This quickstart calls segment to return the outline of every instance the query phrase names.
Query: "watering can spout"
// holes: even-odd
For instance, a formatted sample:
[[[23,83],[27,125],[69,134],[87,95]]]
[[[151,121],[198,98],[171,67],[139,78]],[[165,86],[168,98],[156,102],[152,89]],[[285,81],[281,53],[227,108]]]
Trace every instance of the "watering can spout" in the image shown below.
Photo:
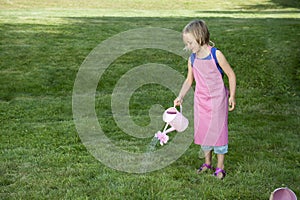
[[[176,130],[174,127],[171,127],[163,132],[166,134]]]

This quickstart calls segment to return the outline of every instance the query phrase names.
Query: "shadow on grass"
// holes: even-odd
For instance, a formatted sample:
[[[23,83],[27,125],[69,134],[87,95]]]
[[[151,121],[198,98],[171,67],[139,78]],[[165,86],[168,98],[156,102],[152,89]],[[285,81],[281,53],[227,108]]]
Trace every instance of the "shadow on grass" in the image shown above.
[[[263,10],[268,9],[285,8],[295,8],[299,9],[300,7],[300,1],[298,0],[269,0],[274,4],[262,4],[247,6],[244,7],[244,9],[252,9]]]
[[[127,18],[117,17],[74,17],[66,19],[70,24],[54,25],[49,26],[33,24],[3,24],[1,32],[4,36],[2,40],[3,60],[0,68],[10,70],[12,74],[4,73],[2,77],[11,76],[1,79],[1,99],[7,101],[18,95],[29,93],[33,95],[37,94],[42,95],[46,90],[46,94],[61,94],[66,90],[70,92],[76,71],[90,51],[102,41],[109,37],[126,30],[144,27],[161,27],[179,31],[193,18],[149,18],[131,17]],[[298,50],[299,42],[297,36],[299,29],[299,20],[295,19],[243,19],[221,18],[205,18],[211,31],[212,39],[221,50],[225,53],[240,77],[239,87],[252,88],[259,88],[268,94],[284,94],[299,84],[296,69],[299,64],[294,49]],[[287,63],[285,74],[279,64],[273,64],[273,59],[276,59],[276,63]],[[141,64],[150,60],[145,58],[141,61],[133,61]],[[28,72],[37,77],[27,77],[29,73],[17,74],[21,72]],[[270,69],[279,73],[269,74]],[[185,72],[185,67],[181,66],[179,70]],[[219,12],[222,13],[235,13],[235,11]],[[252,78],[246,75],[252,72]],[[289,78],[282,78],[287,74]],[[158,62],[164,62],[163,58]],[[64,77],[69,74],[67,79]],[[13,76],[16,80],[12,81]]]
[[[299,11],[285,10],[264,10],[267,8],[262,8],[260,9],[256,8],[246,8],[246,10],[226,11],[196,11],[196,13],[200,13],[217,14],[295,14],[300,13]],[[254,11],[256,10],[260,10],[258,11]],[[256,9],[254,10],[252,9]]]

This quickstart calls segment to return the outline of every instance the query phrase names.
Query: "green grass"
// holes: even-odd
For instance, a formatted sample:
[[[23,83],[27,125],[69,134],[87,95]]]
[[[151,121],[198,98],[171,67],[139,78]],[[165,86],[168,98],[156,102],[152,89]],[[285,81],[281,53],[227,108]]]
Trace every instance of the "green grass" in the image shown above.
[[[219,0],[215,0],[213,4],[207,1],[200,2],[193,0],[185,0],[187,1],[176,0],[172,1],[168,0],[151,0],[147,1],[139,0],[113,0],[91,1],[77,0],[79,1],[66,0],[62,2],[58,0],[44,1],[39,1],[29,0],[25,1],[19,0],[2,0],[0,8],[11,9],[21,9],[44,8],[48,9],[59,8],[88,9],[90,8],[105,9],[117,9],[122,10],[126,9],[135,10],[164,10],[168,9],[173,10],[190,10],[188,9],[197,10],[229,10],[245,8],[248,9],[267,9],[290,8],[300,8],[300,3],[296,0],[250,0],[246,1],[240,0],[229,0],[225,1]]]
[[[0,15],[0,160],[0,199],[7,199],[223,199],[267,199],[275,188],[288,186],[300,197],[300,162],[299,127],[300,121],[299,42],[300,30],[299,1],[230,1],[216,1],[217,10],[207,4],[190,9],[195,5],[191,1],[179,6],[172,2],[161,18],[159,12],[169,1],[160,1],[155,4],[144,4],[142,11],[133,11],[139,1],[133,0],[114,8],[107,0],[101,4],[91,3],[87,10],[81,10],[79,4],[73,5],[44,1],[37,3],[29,1],[2,1]],[[194,170],[204,161],[198,158],[199,147],[192,144],[182,157],[167,167],[160,170],[144,174],[132,174],[118,171],[107,167],[92,156],[81,142],[74,124],[72,110],[72,95],[75,78],[80,66],[91,50],[104,40],[118,33],[135,28],[148,27],[161,27],[179,31],[192,19],[201,16],[208,24],[213,40],[226,56],[237,74],[237,109],[229,115],[229,141],[230,149],[225,163],[228,176],[222,181],[217,180],[209,174],[197,175]],[[131,152],[143,152],[151,139],[139,139],[124,134],[116,125],[111,113],[111,93],[119,77],[134,66],[150,63],[163,63],[186,75],[186,61],[178,56],[159,50],[144,49],[127,53],[115,61],[104,74],[97,89],[97,97],[96,110],[100,124],[109,138],[117,145]],[[139,111],[148,111],[150,105],[158,103],[166,107],[172,103],[174,95],[159,85],[146,85],[133,95],[130,108],[136,122],[146,126],[150,119]]]

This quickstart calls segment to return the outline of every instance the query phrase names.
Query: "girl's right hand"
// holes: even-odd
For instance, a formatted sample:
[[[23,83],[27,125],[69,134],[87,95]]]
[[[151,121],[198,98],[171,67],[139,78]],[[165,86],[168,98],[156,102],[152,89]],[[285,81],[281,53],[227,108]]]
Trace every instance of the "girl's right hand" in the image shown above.
[[[174,106],[180,106],[182,104],[183,100],[182,98],[178,97],[174,100]]]

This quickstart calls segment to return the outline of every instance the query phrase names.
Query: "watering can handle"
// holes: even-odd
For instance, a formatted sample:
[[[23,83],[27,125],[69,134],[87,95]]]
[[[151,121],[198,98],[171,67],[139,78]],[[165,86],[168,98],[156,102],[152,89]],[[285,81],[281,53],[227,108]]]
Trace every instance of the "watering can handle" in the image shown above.
[[[182,104],[180,104],[180,113],[182,113]],[[176,105],[174,104],[175,109],[176,107]]]
[[[182,113],[182,105],[180,103],[180,113]],[[174,107],[175,108],[176,108],[175,104]]]

